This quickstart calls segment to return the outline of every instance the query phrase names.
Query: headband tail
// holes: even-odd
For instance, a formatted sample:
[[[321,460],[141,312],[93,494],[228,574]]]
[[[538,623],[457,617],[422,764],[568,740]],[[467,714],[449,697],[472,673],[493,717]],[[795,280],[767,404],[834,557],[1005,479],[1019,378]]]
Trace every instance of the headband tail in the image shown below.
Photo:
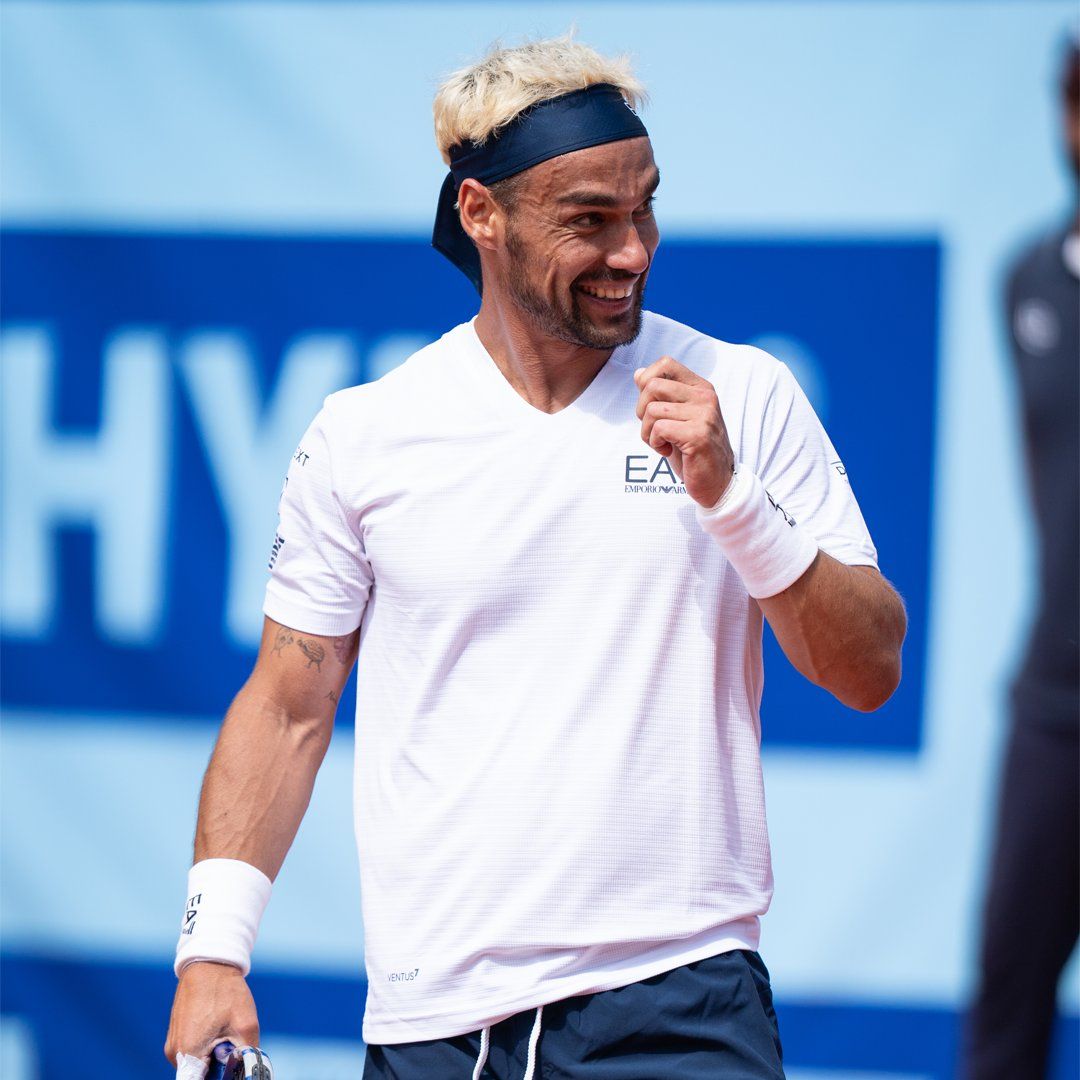
[[[482,296],[482,281],[480,257],[476,248],[461,226],[459,214],[455,207],[458,189],[452,173],[448,173],[441,187],[431,244],[464,273]]]

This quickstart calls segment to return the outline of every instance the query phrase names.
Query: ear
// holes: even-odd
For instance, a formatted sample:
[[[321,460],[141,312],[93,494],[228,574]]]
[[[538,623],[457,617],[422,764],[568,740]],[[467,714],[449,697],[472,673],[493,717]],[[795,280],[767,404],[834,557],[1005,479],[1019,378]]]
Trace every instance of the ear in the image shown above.
[[[502,235],[502,225],[503,213],[488,189],[476,180],[471,178],[463,181],[458,194],[458,204],[462,228],[479,248],[493,249],[499,246]]]

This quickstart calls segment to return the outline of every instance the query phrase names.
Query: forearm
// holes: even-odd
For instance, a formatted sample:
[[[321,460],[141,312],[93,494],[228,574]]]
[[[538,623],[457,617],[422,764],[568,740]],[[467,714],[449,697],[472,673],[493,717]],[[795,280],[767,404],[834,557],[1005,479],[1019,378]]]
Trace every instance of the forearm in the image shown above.
[[[258,1023],[251,995],[244,981],[272,879],[276,878],[310,801],[314,781],[329,744],[337,702],[356,656],[358,632],[335,638],[302,633],[265,618],[262,640],[254,671],[228,711],[204,779],[195,838],[195,866],[190,870],[187,902],[175,966],[180,977],[165,1054],[173,1062],[179,1049],[205,1060],[222,1035],[237,1043],[258,1042]]]
[[[298,717],[260,692],[257,682],[251,681],[240,691],[229,710],[205,776],[200,801],[195,843],[195,859],[232,858],[252,864],[273,880],[278,873],[310,801],[316,775],[328,747],[333,722],[324,716]]]
[[[902,643],[906,632],[906,617],[901,599],[874,567],[844,565],[821,551],[807,571],[787,589],[774,596],[757,601],[789,660],[807,679],[829,691],[845,705],[867,712],[877,708],[889,698],[900,681]]]

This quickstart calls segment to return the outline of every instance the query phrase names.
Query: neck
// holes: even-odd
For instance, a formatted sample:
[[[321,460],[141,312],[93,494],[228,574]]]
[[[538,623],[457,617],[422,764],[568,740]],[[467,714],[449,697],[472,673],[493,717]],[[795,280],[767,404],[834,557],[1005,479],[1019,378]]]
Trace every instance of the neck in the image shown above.
[[[479,339],[513,389],[530,405],[545,413],[555,413],[569,405],[588,387],[611,355],[612,349],[598,350],[562,341],[538,329],[528,315],[509,299],[486,287],[475,327]]]

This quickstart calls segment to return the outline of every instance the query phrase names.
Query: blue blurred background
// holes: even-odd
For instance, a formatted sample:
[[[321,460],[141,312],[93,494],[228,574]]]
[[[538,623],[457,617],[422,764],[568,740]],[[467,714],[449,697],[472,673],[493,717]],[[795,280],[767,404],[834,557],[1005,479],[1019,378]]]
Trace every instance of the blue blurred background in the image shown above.
[[[728,340],[756,342],[791,364],[842,453],[888,574],[906,597],[911,619],[903,688],[880,714],[854,715],[797,678],[771,643],[762,724],[777,895],[763,932],[792,1080],[950,1078],[968,993],[1008,685],[1033,601],[1033,548],[999,290],[1007,261],[1031,235],[1066,218],[1074,197],[1062,154],[1056,76],[1075,5],[1057,0],[618,3],[8,2],[1,7],[3,298],[0,350],[3,703],[0,1073],[8,1080],[66,1076],[73,1047],[92,1077],[169,1076],[160,1053],[174,981],[171,970],[200,780],[221,715],[252,664],[278,491],[292,448],[326,392],[379,375],[476,309],[469,285],[427,245],[442,169],[431,134],[430,101],[441,75],[477,56],[490,41],[566,30],[605,51],[631,51],[653,98],[645,114],[663,176],[657,208],[663,236],[647,305]],[[284,1080],[359,1077],[363,946],[350,805],[352,695],[347,696],[311,808],[264,920],[252,978],[268,1047]],[[1079,1077],[1076,957],[1065,980],[1055,1077]]]

